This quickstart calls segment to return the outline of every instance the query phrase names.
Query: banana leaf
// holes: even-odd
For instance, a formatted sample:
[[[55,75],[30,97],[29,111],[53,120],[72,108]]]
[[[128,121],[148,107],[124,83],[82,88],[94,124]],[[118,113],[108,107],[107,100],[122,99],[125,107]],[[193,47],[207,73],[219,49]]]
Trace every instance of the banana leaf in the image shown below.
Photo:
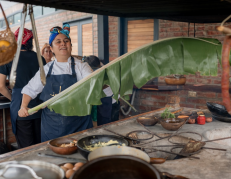
[[[87,77],[79,81],[73,85],[47,101],[36,107],[29,110],[30,114],[46,106],[51,110],[64,116],[83,116],[91,114],[91,105],[101,105],[101,98],[105,96],[102,90],[103,85],[106,84],[110,86],[114,94],[113,98],[118,100],[118,93],[123,97],[132,94],[133,84],[140,88],[152,78],[160,76],[166,76],[172,74],[194,74],[199,71],[203,75],[208,75],[217,76],[217,70],[218,58],[220,61],[221,55],[221,50],[222,46],[219,40],[182,37],[176,37],[174,38],[169,38],[160,40],[147,44],[121,56],[97,70]]]

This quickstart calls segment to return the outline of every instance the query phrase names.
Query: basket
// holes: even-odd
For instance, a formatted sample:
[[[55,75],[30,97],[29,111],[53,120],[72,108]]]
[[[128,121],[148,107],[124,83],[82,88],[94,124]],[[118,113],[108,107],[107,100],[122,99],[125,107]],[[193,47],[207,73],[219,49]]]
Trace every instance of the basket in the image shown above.
[[[1,5],[0,3],[0,7],[2,11],[6,24],[6,30],[0,31],[0,41],[3,40],[5,40],[9,42],[11,44],[7,47],[3,46],[4,47],[0,47],[0,66],[8,63],[13,60],[15,54],[17,49],[17,44],[16,42],[14,33],[11,31],[7,20],[5,14]]]

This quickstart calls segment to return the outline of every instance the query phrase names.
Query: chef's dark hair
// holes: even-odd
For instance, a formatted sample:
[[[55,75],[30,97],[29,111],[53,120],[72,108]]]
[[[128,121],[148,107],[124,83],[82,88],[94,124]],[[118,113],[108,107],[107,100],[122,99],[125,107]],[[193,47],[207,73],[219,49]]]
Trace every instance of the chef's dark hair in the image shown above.
[[[31,37],[26,43],[25,45],[22,44],[21,48],[22,50],[31,51],[33,50],[33,37]]]
[[[87,62],[90,66],[92,68],[99,68],[100,66],[100,62],[99,58],[93,55],[89,55],[91,56],[88,56],[84,58],[84,62]]]

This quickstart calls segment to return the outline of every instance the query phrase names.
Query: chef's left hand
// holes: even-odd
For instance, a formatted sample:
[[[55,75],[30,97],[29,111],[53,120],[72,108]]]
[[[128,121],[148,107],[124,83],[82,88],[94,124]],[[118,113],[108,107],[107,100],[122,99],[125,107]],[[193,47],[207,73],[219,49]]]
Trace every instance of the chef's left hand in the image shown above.
[[[30,109],[27,107],[21,106],[20,110],[18,111],[18,115],[21,117],[25,117],[29,116],[28,110]]]

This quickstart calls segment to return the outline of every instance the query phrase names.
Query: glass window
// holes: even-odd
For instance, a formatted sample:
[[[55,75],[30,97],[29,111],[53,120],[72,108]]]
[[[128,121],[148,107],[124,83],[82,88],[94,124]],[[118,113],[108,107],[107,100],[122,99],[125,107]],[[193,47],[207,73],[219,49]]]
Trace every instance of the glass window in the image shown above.
[[[43,15],[49,14],[50,13],[55,12],[55,8],[45,7],[43,7]]]
[[[42,15],[42,7],[40,6],[34,6],[33,9],[34,14],[34,18],[38,17]]]
[[[2,19],[0,22],[0,28],[2,28]]]
[[[2,22],[2,27],[6,27],[6,24],[4,19]]]
[[[14,21],[13,16],[11,16],[7,18],[9,25],[12,25],[13,23],[13,19]]]
[[[14,15],[14,22],[15,24],[20,23],[21,17],[21,13],[18,13]]]

